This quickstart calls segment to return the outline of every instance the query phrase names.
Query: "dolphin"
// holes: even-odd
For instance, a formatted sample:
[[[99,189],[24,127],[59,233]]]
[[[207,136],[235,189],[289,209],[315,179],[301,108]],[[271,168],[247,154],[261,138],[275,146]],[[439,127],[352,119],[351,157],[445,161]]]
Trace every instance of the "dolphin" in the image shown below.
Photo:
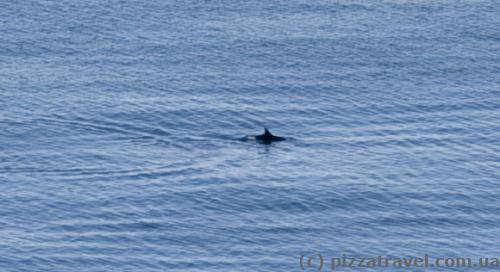
[[[264,128],[265,130],[264,134],[255,136],[255,139],[260,142],[264,144],[271,144],[272,142],[283,141],[287,139],[282,137],[272,135],[267,128]]]

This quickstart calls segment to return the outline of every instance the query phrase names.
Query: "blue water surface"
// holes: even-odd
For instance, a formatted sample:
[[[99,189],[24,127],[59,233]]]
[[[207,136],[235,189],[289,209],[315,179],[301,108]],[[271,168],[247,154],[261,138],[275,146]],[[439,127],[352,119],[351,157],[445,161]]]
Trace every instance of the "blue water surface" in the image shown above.
[[[403,0],[369,1],[348,0],[232,1],[33,0],[17,1],[0,1],[0,271],[98,272],[157,271],[300,271],[300,255],[321,254],[325,260],[323,271],[330,271],[329,258],[337,256],[403,256],[500,257],[500,2],[484,0]],[[238,139],[261,133],[264,127],[289,140],[268,145]],[[399,271],[403,269],[378,267],[364,271]],[[310,266],[320,265],[317,257]],[[412,268],[416,271],[442,270]]]

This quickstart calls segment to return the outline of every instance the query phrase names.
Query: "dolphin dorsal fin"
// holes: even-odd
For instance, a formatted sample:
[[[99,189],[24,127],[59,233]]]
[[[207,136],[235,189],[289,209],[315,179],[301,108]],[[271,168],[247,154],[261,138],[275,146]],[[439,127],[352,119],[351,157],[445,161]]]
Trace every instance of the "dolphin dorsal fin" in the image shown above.
[[[272,135],[267,128],[263,128],[265,129],[264,135],[272,136]]]

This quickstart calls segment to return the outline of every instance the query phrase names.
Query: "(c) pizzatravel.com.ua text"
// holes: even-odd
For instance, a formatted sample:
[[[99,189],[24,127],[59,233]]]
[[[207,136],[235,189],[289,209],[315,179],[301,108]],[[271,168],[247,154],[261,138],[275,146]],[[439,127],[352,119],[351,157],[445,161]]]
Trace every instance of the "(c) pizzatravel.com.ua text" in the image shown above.
[[[500,258],[494,257],[478,257],[474,258],[466,257],[431,257],[427,254],[420,257],[386,257],[382,256],[370,257],[352,257],[345,255],[338,257],[324,257],[320,254],[314,254],[310,255],[302,255],[299,259],[299,263],[301,271],[339,271],[343,268],[369,269],[374,268],[447,268],[487,268],[500,270]]]

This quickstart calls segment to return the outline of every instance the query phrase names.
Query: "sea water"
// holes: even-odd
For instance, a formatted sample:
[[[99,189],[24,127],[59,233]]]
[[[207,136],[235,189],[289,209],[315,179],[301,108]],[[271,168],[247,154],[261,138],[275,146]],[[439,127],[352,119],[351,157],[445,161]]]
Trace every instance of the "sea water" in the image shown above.
[[[340,0],[240,1],[25,0],[0,2],[0,271],[95,271],[317,271],[323,257],[323,271],[331,271],[330,258],[343,257],[469,257],[500,257],[500,2],[487,0],[349,1]],[[264,126],[288,141],[264,145],[240,138],[263,133]],[[395,267],[355,268],[355,270],[404,271]],[[413,271],[440,270],[435,268],[408,268]]]

